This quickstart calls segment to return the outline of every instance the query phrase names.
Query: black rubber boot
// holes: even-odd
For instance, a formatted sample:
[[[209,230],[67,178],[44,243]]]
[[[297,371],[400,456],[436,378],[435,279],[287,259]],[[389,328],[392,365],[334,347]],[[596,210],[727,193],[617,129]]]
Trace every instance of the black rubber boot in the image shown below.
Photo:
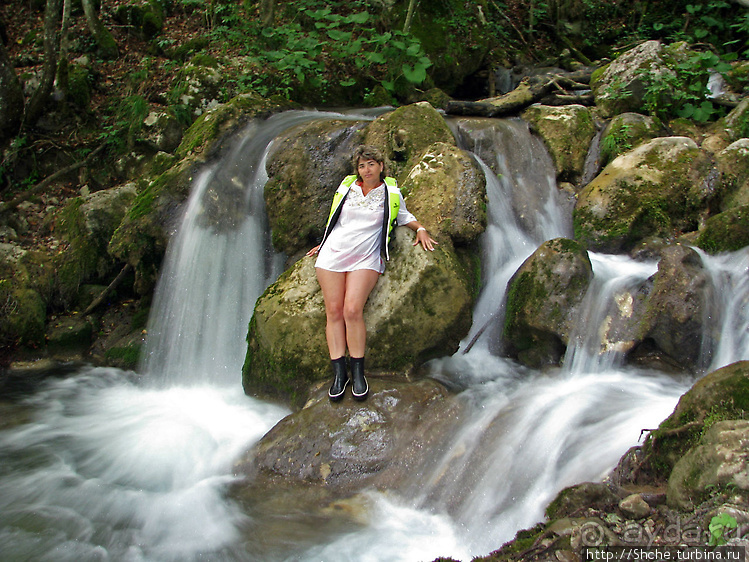
[[[364,370],[364,358],[355,358],[351,357],[351,367],[353,384],[352,387],[352,393],[355,400],[360,401],[365,400],[368,394],[368,384],[365,377]]]
[[[333,402],[338,402],[343,398],[346,387],[349,381],[346,365],[346,358],[344,356],[331,361],[334,378],[333,383],[328,392],[330,400]]]

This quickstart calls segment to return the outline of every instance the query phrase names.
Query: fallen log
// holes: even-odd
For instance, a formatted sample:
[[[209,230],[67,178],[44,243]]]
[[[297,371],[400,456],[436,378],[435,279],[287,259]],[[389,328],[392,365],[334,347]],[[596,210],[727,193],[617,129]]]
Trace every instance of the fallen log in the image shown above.
[[[452,115],[491,117],[501,117],[516,114],[527,107],[542,100],[554,92],[559,92],[563,96],[569,96],[567,103],[589,103],[587,99],[581,95],[571,94],[570,91],[585,90],[590,80],[591,71],[578,71],[567,75],[558,74],[524,78],[515,89],[501,96],[477,101],[459,101],[455,100],[448,102],[446,113]],[[559,98],[560,102],[566,98]]]

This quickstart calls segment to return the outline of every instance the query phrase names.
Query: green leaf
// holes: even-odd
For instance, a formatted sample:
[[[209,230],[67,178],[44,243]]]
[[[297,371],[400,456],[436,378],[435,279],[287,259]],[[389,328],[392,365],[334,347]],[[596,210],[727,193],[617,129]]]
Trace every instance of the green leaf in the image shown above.
[[[386,58],[380,53],[374,52],[372,52],[367,54],[367,59],[371,62],[375,64],[382,64],[386,62]]]
[[[423,82],[426,78],[426,69],[424,66],[416,64],[414,68],[405,62],[402,66],[402,70],[405,77],[408,81],[414,84],[419,84]]]
[[[352,32],[346,32],[334,29],[330,29],[327,33],[330,38],[335,41],[346,42],[350,40],[352,36]]]
[[[354,78],[350,78],[346,80],[341,80],[339,83],[341,86],[346,87],[355,85],[358,81]]]
[[[362,12],[348,16],[346,19],[352,23],[359,24],[363,24],[367,22],[370,17],[370,13],[366,12]]]

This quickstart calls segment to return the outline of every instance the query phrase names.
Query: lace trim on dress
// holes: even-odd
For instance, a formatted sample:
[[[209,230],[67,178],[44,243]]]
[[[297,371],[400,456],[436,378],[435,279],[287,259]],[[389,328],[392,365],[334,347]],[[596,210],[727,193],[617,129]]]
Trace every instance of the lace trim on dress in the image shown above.
[[[382,208],[383,205],[385,184],[381,184],[376,188],[375,188],[368,193],[365,197],[360,189],[351,189],[347,198],[347,204],[355,208],[363,208],[369,211],[376,211]]]

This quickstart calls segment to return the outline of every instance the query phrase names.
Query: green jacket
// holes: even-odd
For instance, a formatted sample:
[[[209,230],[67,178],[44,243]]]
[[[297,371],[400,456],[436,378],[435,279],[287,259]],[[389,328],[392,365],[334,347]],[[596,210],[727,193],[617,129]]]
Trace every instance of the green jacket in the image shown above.
[[[391,177],[387,177],[383,180],[386,186],[386,196],[383,202],[383,208],[384,218],[382,226],[381,243],[381,251],[384,255],[385,259],[389,261],[389,245],[391,233],[396,223],[397,216],[400,209],[401,194],[395,179]],[[326,225],[322,241],[320,247],[324,244],[330,233],[340,217],[342,207],[351,187],[357,179],[357,175],[351,175],[345,177],[336,191],[334,195],[328,219]]]

